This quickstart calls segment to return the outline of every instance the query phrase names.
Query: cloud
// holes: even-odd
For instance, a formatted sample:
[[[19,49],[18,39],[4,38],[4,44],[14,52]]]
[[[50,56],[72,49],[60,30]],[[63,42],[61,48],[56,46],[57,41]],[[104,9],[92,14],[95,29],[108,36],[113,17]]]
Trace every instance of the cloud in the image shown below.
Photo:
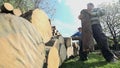
[[[81,4],[80,0],[66,0],[66,4],[71,10],[72,14],[74,18],[74,20],[76,23],[80,23],[81,22],[78,18],[79,14],[80,16],[81,6],[80,8]]]
[[[58,3],[61,3],[62,1],[63,0],[58,0]]]
[[[66,0],[66,5],[69,6],[69,7],[71,10],[73,17],[74,15],[75,22],[77,22],[77,23],[81,21],[79,20],[78,19],[78,15],[79,15],[81,10],[87,8],[87,6],[86,8],[87,3],[91,2],[94,3],[95,7],[104,2],[108,2],[107,3],[115,1],[116,0]]]
[[[70,36],[74,33],[76,32],[78,27],[82,25],[81,24],[80,22],[82,22],[78,19],[78,15],[79,15],[81,10],[86,8],[86,4],[90,2],[94,3],[95,5],[96,6],[102,3],[103,2],[112,2],[112,0],[63,0],[65,1],[61,0],[58,0],[59,3],[64,4],[61,2],[65,2],[65,6],[66,4],[70,10],[72,15],[73,15],[74,21],[72,22],[65,22],[59,19],[54,18],[56,19],[55,20],[51,22],[54,23],[51,25],[55,25],[59,31],[63,36]]]
[[[52,21],[52,25],[55,25],[56,27],[63,36],[68,36],[66,37],[70,36],[77,31],[77,28],[80,27],[80,23],[73,23],[75,22],[71,23],[73,22],[69,23],[65,22],[55,19],[56,20]]]

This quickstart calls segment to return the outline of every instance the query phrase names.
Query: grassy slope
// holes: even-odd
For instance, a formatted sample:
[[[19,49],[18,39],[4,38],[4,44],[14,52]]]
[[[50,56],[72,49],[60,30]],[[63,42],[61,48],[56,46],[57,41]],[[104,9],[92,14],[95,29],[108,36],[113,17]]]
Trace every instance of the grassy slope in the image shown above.
[[[105,62],[104,58],[102,57],[103,56],[96,53],[92,53],[90,54],[89,55],[89,60],[84,62],[78,61],[79,57],[77,57],[73,59],[67,61],[59,68],[120,68],[120,61],[119,61],[115,63],[109,63]]]

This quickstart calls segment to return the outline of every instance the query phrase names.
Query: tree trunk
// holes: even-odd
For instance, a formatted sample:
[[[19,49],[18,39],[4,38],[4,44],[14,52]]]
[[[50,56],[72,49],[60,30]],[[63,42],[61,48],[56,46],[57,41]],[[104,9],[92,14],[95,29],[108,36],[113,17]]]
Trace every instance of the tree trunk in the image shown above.
[[[22,15],[22,11],[19,9],[15,9],[11,12],[15,15],[18,16]]]
[[[15,8],[9,3],[4,3],[1,7],[1,13],[12,13],[12,10]]]
[[[71,46],[72,46],[72,38],[70,37],[64,37],[64,39],[66,47],[67,48]]]
[[[66,49],[64,44],[64,40],[62,36],[58,36],[55,40],[54,38],[54,42],[52,39],[52,41],[50,41],[55,43],[47,44],[46,43],[47,47],[53,45],[51,48],[52,49],[48,49],[50,50],[48,54],[47,63],[47,67],[50,68],[59,68],[57,67],[61,66],[62,63],[66,60],[66,56],[67,54]]]
[[[74,51],[73,56],[75,57],[79,55],[79,44],[76,42],[75,42],[72,44],[73,48],[73,53]]]
[[[67,59],[68,59],[74,56],[74,48],[72,42],[72,38],[70,37],[65,37],[64,39],[66,48],[67,50]]]
[[[37,29],[38,31],[41,35],[43,39],[44,43],[46,43],[51,39],[52,35],[52,28],[50,24],[48,16],[45,14],[45,12],[39,9],[34,9],[36,10],[31,10],[22,15],[21,16],[25,18],[31,22]]]
[[[69,37],[65,37],[64,39],[66,48],[67,50],[67,59],[74,57],[75,57],[80,54],[78,53],[79,51],[79,44],[77,42],[73,42],[73,40],[80,40],[80,38],[78,37],[71,37],[73,38]]]
[[[39,8],[39,5],[42,0],[36,0],[35,3],[34,7],[35,6],[34,8]]]
[[[26,20],[20,17],[14,16],[15,15],[5,14],[0,14],[0,65],[5,68],[42,68],[44,63],[45,57],[45,46],[41,37],[40,33],[38,33],[37,29]]]
[[[119,50],[117,38],[116,40],[116,37],[113,37],[114,46],[113,47],[115,50]]]
[[[4,3],[1,7],[1,13],[8,13],[18,16],[20,16],[22,13],[20,9],[14,9],[13,6],[9,3]]]

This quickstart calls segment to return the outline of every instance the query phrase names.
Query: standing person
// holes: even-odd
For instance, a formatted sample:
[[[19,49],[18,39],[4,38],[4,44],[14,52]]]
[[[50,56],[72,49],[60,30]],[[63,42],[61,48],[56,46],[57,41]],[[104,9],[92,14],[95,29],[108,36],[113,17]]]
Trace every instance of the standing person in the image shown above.
[[[78,30],[78,32],[77,32],[71,36],[74,40],[75,39],[79,40],[79,47],[80,47],[79,51],[79,55],[80,59],[78,60],[83,61],[87,60],[87,52],[84,52],[83,50],[82,39],[81,41],[82,35],[82,27],[79,27]]]
[[[73,37],[81,37],[82,32],[82,28],[80,26],[78,29],[78,33],[77,31],[76,33],[71,36]]]
[[[92,30],[93,36],[99,46],[103,56],[106,60],[108,62],[115,62],[116,60],[115,56],[110,50],[107,42],[107,38],[105,34],[103,33],[102,28],[100,24],[100,20],[99,17],[103,16],[105,14],[105,10],[98,8],[94,8],[94,4],[92,3],[88,3],[87,5],[87,9],[83,9],[81,12],[81,16],[80,14],[79,19],[81,19],[81,22],[84,18],[86,13],[87,14],[90,16],[90,21]],[[83,21],[82,24],[84,23]]]

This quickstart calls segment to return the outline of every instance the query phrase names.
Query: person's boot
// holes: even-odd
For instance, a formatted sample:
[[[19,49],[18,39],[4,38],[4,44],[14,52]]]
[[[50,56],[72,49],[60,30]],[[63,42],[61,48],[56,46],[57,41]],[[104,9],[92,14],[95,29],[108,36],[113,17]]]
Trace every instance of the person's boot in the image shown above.
[[[85,52],[83,52],[80,56],[79,62],[80,61],[87,61],[88,59],[88,54]]]
[[[118,57],[114,55],[112,59],[106,59],[107,62],[112,63],[116,63],[118,58]]]
[[[115,58],[113,58],[110,60],[106,62],[112,63],[116,63],[117,61],[117,59]]]
[[[80,51],[79,54],[80,57],[78,61],[87,61],[88,59],[88,54],[90,54],[86,51],[82,52],[84,51]]]
[[[84,58],[81,58],[77,61],[87,61],[88,59],[88,57]]]

